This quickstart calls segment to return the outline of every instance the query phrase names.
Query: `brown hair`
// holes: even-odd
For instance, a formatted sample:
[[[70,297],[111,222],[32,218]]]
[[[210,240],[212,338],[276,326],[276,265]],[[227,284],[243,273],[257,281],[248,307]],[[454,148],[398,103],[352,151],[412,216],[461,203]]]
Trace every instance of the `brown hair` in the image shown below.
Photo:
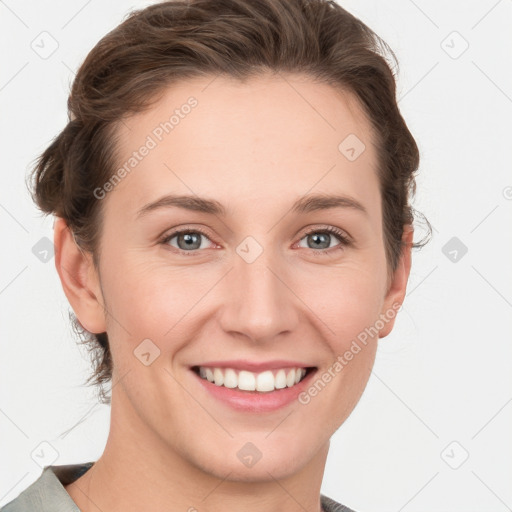
[[[32,197],[41,211],[64,218],[81,248],[92,253],[94,264],[98,267],[102,226],[100,202],[92,192],[109,180],[116,168],[116,129],[126,116],[144,111],[157,101],[171,84],[189,78],[221,74],[242,80],[266,71],[300,73],[356,95],[375,132],[379,158],[379,179],[382,201],[384,239],[389,274],[396,270],[403,244],[402,239],[404,225],[414,223],[414,210],[408,201],[416,192],[415,176],[419,163],[419,153],[416,143],[399,111],[396,98],[395,74],[398,70],[397,58],[387,44],[362,22],[332,0],[183,0],[163,2],[131,12],[121,24],[102,38],[87,56],[76,74],[68,101],[69,122],[37,160],[33,173]],[[110,397],[105,394],[102,383],[112,381],[112,364],[107,333],[91,334],[82,327],[71,310],[70,316],[76,331],[91,351],[94,370],[88,381],[100,386],[100,401],[110,404]],[[395,72],[386,59],[387,54],[394,60]],[[428,240],[411,244],[416,248],[424,245]]]

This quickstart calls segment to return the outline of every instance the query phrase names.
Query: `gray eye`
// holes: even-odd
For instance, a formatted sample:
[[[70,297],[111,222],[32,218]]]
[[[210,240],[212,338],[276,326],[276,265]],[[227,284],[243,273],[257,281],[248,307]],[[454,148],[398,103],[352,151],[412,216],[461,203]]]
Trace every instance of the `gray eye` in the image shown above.
[[[324,233],[314,233],[309,235],[304,238],[307,238],[309,243],[310,239],[312,242],[311,244],[307,243],[309,248],[318,249],[318,248],[322,249],[329,248],[330,244],[331,235]]]
[[[188,249],[186,248],[198,249],[201,244],[201,236],[203,235],[193,233],[189,233],[178,236],[179,244],[181,249]],[[183,242],[183,246],[180,245],[181,240]]]
[[[184,250],[193,250],[200,249],[203,235],[197,232],[187,232],[183,233],[179,233],[173,236],[168,242],[176,238],[178,248]]]
[[[338,239],[338,245],[342,245],[343,239],[340,237],[342,236],[327,230],[318,229],[320,230],[313,231],[307,234],[302,238],[299,246],[301,247],[313,249],[327,249],[332,247],[336,245],[336,243],[332,244],[332,242],[336,242]],[[306,245],[302,245],[302,240],[307,240]]]

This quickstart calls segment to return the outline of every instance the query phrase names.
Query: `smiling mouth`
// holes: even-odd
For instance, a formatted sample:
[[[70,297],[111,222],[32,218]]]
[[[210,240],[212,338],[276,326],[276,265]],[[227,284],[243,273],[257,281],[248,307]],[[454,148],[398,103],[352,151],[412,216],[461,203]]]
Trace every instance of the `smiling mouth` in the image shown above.
[[[192,369],[199,377],[210,382],[216,386],[250,392],[265,393],[293,387],[303,380],[307,375],[316,370],[316,367],[302,367],[286,368],[267,370],[259,373],[231,368],[210,367],[200,366],[193,366]]]

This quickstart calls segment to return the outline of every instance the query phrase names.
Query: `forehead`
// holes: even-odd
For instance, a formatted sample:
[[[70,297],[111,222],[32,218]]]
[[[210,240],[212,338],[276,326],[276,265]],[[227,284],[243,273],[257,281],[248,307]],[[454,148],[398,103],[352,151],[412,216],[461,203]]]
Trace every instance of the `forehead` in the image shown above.
[[[261,75],[243,82],[223,76],[195,78],[169,86],[157,102],[147,111],[127,119],[118,129],[118,167],[126,170],[123,178],[110,194],[109,201],[123,206],[125,211],[134,211],[165,193],[178,193],[212,197],[236,209],[248,201],[264,206],[271,196],[274,204],[289,197],[294,199],[309,192],[346,193],[359,198],[370,210],[378,207],[377,157],[371,125],[353,94],[301,75],[277,75]]]

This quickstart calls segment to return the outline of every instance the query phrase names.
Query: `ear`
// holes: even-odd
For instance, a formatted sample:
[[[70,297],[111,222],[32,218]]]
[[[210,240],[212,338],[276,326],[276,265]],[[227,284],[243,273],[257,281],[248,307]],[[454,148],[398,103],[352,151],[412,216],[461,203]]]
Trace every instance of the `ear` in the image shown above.
[[[411,267],[411,251],[413,240],[413,225],[406,224],[404,228],[402,239],[403,244],[401,254],[397,268],[393,274],[384,302],[381,312],[381,317],[386,319],[384,326],[379,332],[379,338],[385,337],[392,331],[397,313],[399,308],[403,302],[406,294],[406,289]]]
[[[65,294],[75,314],[83,328],[92,333],[99,333],[106,332],[106,326],[104,310],[104,303],[98,274],[93,264],[92,255],[78,246],[71,232],[64,219],[57,217],[54,224],[55,265]]]

